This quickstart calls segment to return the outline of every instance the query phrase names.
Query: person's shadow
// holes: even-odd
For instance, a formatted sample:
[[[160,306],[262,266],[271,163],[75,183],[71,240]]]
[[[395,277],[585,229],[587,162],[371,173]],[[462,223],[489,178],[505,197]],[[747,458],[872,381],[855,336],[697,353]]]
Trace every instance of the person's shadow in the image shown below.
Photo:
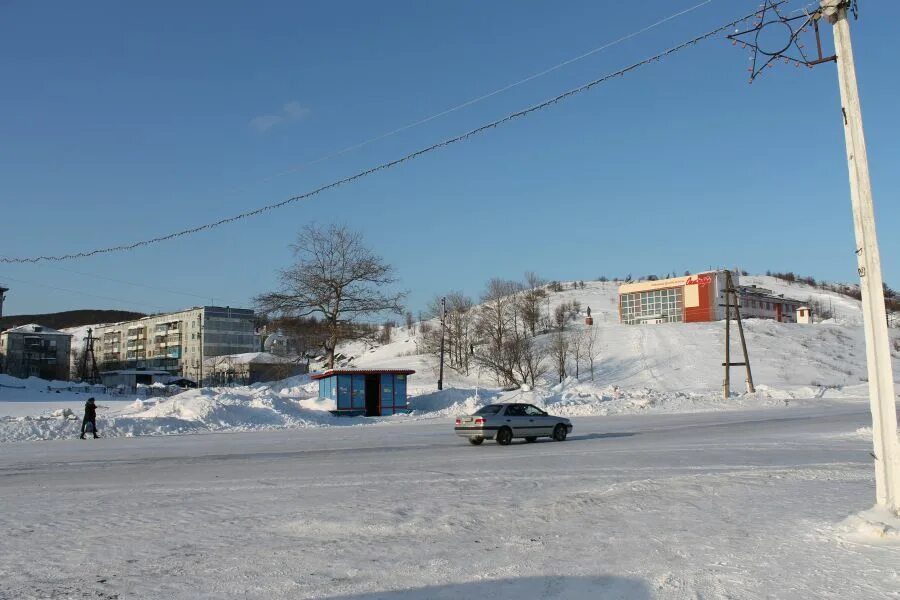
[[[610,576],[585,577],[579,576],[536,576],[510,579],[487,580],[474,582],[446,584],[416,588],[324,597],[323,600],[457,600],[465,598],[488,598],[492,600],[554,599],[616,600],[650,600],[652,596],[646,583],[642,580],[628,577]]]

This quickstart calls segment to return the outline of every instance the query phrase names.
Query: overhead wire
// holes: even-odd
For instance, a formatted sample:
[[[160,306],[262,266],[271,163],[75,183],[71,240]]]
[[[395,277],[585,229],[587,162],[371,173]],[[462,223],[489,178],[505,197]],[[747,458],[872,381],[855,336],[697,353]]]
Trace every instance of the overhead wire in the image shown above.
[[[10,264],[33,263],[49,261],[62,261],[131,250],[208,230],[268,212],[309,198],[384,170],[389,169],[439,149],[467,140],[472,137],[558,103],[571,97],[589,90],[616,77],[622,76],[645,65],[658,61],[709,38],[759,14],[759,9],[722,25],[661,52],[531,106],[514,112],[461,134],[420,149],[393,160],[378,165],[296,196],[284,200],[212,222],[135,242],[62,255],[23,257],[0,257],[0,263]],[[782,0],[777,4],[782,4],[787,0]]]
[[[346,154],[397,134],[428,123],[439,118],[468,107],[519,86],[532,81],[645,33],[674,19],[698,9],[715,0],[704,0],[704,1],[655,22],[638,30],[540,71],[490,92],[481,95],[422,119],[418,120],[311,161],[299,165],[280,172],[261,180],[265,182],[287,174],[297,172],[309,167]]]
[[[140,307],[150,307],[162,310],[165,310],[164,307],[150,303],[137,303],[132,301],[85,292],[84,291],[61,287],[39,282],[29,281],[11,277],[5,275],[1,277],[5,281],[11,281],[28,285],[34,285],[54,290],[83,295],[101,299],[114,301],[133,308]]]
[[[209,294],[204,295],[190,292],[175,290],[163,287],[124,280],[94,273],[73,270],[49,264],[42,264],[41,266],[81,276],[99,279],[146,289],[156,291],[158,291],[206,300],[213,300]],[[240,303],[233,303],[232,305],[236,306]]]

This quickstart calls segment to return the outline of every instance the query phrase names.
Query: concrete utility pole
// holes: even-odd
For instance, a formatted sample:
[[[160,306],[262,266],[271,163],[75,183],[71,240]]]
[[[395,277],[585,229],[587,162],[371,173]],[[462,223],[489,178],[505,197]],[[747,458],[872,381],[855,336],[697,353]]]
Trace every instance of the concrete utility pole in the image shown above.
[[[849,3],[844,0],[821,0],[822,12],[833,26],[833,31],[842,109],[841,117],[844,126],[858,264],[864,321],[870,403],[873,425],[877,504],[884,506],[896,513],[900,513],[900,444],[898,444],[895,394],[883,291],[883,283],[866,149],[847,11]]]
[[[441,297],[441,320],[440,318],[441,325],[440,352],[440,365],[438,385],[438,390],[442,390],[443,386],[444,356],[445,330],[445,298]]]

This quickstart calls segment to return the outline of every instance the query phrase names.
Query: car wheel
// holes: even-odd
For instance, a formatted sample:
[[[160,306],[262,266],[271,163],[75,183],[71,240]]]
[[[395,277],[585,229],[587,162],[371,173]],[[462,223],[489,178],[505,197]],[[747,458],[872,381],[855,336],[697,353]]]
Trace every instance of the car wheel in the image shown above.
[[[559,424],[554,428],[552,437],[554,441],[562,442],[566,440],[567,434],[567,429],[563,424]]]
[[[512,432],[508,427],[504,427],[497,431],[496,440],[499,445],[510,445],[512,441]]]
[[[532,443],[536,442],[537,438],[538,437],[527,437],[525,438],[526,442],[531,443]]]
[[[469,443],[473,445],[479,445],[483,443],[484,439],[485,438],[479,437],[471,437],[469,438],[468,439]]]

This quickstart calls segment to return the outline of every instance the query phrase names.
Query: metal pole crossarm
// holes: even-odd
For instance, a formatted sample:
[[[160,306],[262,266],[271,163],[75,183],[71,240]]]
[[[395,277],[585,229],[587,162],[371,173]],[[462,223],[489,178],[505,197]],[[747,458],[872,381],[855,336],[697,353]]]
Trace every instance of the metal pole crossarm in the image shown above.
[[[900,514],[900,444],[896,435],[897,425],[895,393],[883,290],[883,283],[865,141],[847,11],[851,4],[845,0],[821,0],[821,9],[833,27],[842,110],[840,117],[844,127],[849,175],[858,268],[862,298],[870,401],[872,411],[877,503]]]

